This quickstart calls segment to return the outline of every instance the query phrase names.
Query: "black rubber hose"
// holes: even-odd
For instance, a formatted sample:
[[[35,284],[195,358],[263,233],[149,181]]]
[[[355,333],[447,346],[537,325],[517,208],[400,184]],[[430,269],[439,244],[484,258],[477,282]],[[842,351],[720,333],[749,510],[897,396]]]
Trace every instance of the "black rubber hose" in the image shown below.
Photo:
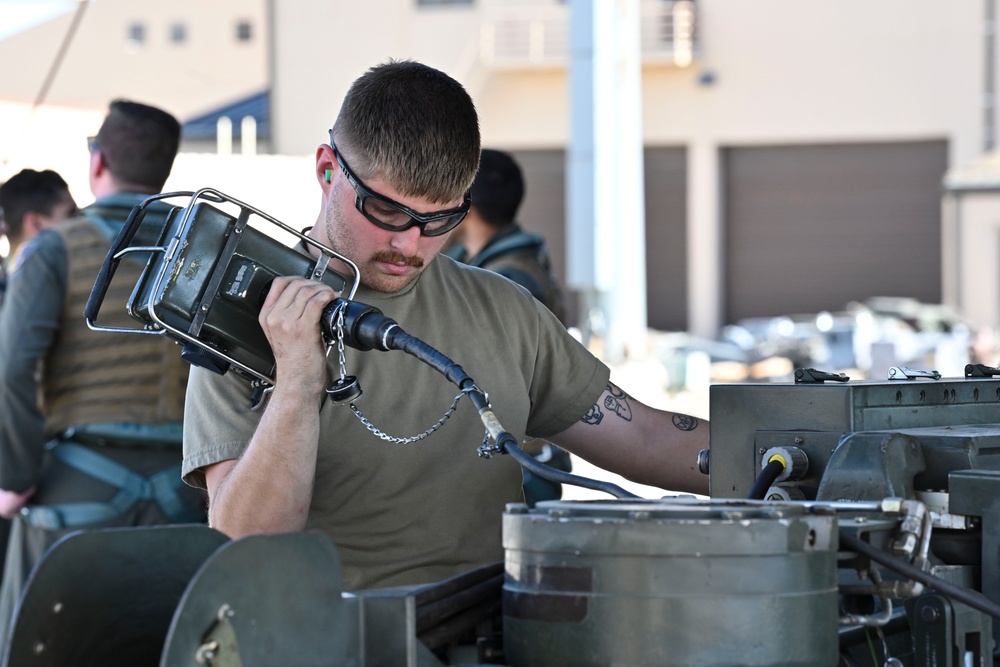
[[[516,460],[521,466],[542,479],[561,484],[570,484],[606,493],[616,498],[628,498],[635,499],[640,497],[615,484],[574,475],[543,464],[520,448],[513,437],[505,431],[497,441],[502,450]],[[428,344],[398,328],[390,330],[387,339],[388,348],[405,352],[423,361],[437,370],[455,385],[464,390],[473,385],[474,381],[460,366]],[[478,410],[489,409],[488,399],[481,391],[473,390],[468,393],[469,399]]]
[[[932,575],[909,563],[880,550],[863,541],[843,528],[839,533],[840,543],[849,549],[889,568],[900,574],[993,617],[1000,618],[1000,606],[976,591],[960,587]]]
[[[748,499],[755,500],[761,500],[765,499],[767,491],[774,483],[777,478],[784,471],[785,467],[781,461],[774,459],[766,464],[755,481],[748,495]]]
[[[391,349],[400,350],[415,357],[435,369],[449,380],[453,384],[462,389],[473,383],[472,379],[461,366],[428,344],[398,328],[391,330],[387,341]]]
[[[538,461],[518,446],[508,442],[503,447],[505,452],[513,458],[524,468],[536,476],[553,482],[570,484],[607,493],[618,499],[638,499],[642,497],[632,493],[613,483],[595,480],[575,475],[553,468]]]
[[[344,321],[344,344],[362,351],[368,351],[374,349],[383,351],[398,350],[407,353],[435,369],[455,385],[464,389],[466,384],[472,385],[472,379],[458,364],[430,345],[404,331],[393,319],[386,316],[377,308],[358,302],[336,299],[325,308],[321,317],[321,327],[328,340],[336,340],[337,321],[342,312]]]
[[[463,368],[448,357],[420,339],[407,333],[393,320],[374,307],[359,303],[338,299],[325,308],[321,320],[324,333],[331,340],[335,338],[338,309],[343,308],[345,329],[344,343],[363,351],[374,349],[386,351],[397,350],[407,353],[435,369],[455,385],[464,391],[476,386],[474,381]],[[617,498],[641,498],[617,485],[570,474],[543,464],[522,450],[512,435],[503,430],[497,438],[497,443],[501,450],[509,454],[523,467],[539,477],[557,483],[566,483],[607,493]],[[477,388],[467,392],[469,399],[480,413],[490,408],[486,394]]]

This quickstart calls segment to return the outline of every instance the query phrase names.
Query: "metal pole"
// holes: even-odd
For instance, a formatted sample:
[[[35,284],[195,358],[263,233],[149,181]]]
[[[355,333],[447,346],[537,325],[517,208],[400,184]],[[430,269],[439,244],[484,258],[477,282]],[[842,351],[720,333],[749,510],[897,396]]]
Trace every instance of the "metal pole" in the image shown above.
[[[646,302],[644,175],[641,100],[641,61],[638,0],[570,0],[570,54],[571,132],[567,155],[567,211],[568,285],[582,293],[582,326],[585,331],[604,335],[604,357],[610,361],[620,361],[628,351],[645,343],[647,321]]]
[[[985,0],[984,33],[984,68],[983,115],[984,152],[991,152],[995,147],[996,141],[995,102],[995,90],[996,24],[996,13],[995,0]]]

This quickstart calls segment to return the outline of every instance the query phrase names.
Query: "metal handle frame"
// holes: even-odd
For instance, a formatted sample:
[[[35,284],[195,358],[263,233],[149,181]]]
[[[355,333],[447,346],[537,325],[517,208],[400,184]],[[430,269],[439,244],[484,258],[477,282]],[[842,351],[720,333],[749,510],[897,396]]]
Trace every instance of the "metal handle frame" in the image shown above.
[[[330,260],[336,259],[346,264],[355,275],[346,298],[352,301],[360,282],[360,270],[352,260],[260,210],[250,205],[211,188],[202,188],[192,193],[179,192],[157,195],[142,202],[136,209],[143,209],[153,201],[189,195],[190,199],[176,233],[163,246],[140,246],[119,248],[113,254],[113,260],[104,267],[98,282],[104,281],[104,293],[116,267],[125,256],[132,253],[165,253],[164,258],[154,279],[145,305],[152,323],[143,328],[111,327],[97,324],[96,320],[99,307],[88,307],[85,317],[89,328],[96,331],[153,335],[167,334],[207,350],[254,379],[257,387],[273,386],[275,379],[253,369],[222,351],[203,342],[197,338],[207,317],[226,270],[253,215],[273,224],[319,251],[320,255],[309,276],[319,281],[326,272]],[[167,276],[173,271],[173,265],[193,226],[195,204],[200,200],[236,205],[240,211],[231,233],[225,243],[201,300],[196,306],[195,315],[187,331],[168,324],[162,315],[157,313],[157,303],[161,300],[168,285]],[[123,238],[129,241],[136,231],[124,229],[115,245],[120,245]],[[141,223],[141,216],[129,216],[138,220],[134,227]]]

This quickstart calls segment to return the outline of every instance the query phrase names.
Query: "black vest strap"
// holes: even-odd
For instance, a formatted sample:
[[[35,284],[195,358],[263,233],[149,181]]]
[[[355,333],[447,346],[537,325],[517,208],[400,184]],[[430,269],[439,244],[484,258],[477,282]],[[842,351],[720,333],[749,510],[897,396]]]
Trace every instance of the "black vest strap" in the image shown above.
[[[475,258],[469,262],[470,265],[480,267],[493,260],[511,253],[528,250],[538,250],[544,247],[544,240],[540,235],[524,231],[519,231],[497,241],[486,248]]]

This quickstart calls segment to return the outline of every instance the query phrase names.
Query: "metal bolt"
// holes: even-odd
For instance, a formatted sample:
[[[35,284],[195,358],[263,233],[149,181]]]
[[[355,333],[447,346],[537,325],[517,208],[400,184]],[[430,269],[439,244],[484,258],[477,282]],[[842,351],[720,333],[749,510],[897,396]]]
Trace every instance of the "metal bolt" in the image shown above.
[[[924,605],[920,611],[920,616],[923,621],[927,623],[937,623],[941,615],[939,610],[934,607]]]
[[[804,442],[804,438],[800,436],[796,436],[794,439],[794,443],[797,444],[801,444]]]
[[[33,648],[34,654],[38,655],[42,654],[46,649],[46,645],[41,642],[37,642]]]
[[[195,661],[199,664],[204,664],[215,659],[220,644],[216,641],[211,641],[198,647],[195,654]]]
[[[710,470],[710,453],[708,449],[704,449],[699,451],[697,459],[697,466],[701,474],[709,474]]]
[[[53,612],[58,614],[62,611],[63,607],[63,603],[57,601],[53,606]]]

